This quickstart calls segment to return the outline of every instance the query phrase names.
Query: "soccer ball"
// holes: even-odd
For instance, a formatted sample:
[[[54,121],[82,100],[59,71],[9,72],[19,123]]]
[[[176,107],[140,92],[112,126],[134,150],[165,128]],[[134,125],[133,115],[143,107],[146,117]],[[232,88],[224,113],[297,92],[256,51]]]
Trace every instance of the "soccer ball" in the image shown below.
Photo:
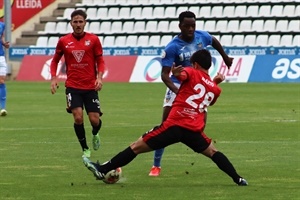
[[[112,170],[105,174],[103,181],[105,183],[109,184],[113,184],[117,182],[118,182],[121,177],[122,171],[122,170],[120,167],[114,170]]]

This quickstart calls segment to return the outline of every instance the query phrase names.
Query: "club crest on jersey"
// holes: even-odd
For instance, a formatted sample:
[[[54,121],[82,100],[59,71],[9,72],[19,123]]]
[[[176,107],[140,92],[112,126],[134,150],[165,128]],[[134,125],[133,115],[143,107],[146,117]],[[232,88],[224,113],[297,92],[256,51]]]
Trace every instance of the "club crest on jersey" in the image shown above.
[[[89,46],[91,43],[91,41],[90,40],[86,40],[85,42],[85,46]]]
[[[84,55],[85,51],[83,50],[73,50],[72,53],[74,57],[78,63],[81,62],[82,59]]]
[[[203,44],[201,43],[198,44],[199,49],[202,49],[203,48]]]

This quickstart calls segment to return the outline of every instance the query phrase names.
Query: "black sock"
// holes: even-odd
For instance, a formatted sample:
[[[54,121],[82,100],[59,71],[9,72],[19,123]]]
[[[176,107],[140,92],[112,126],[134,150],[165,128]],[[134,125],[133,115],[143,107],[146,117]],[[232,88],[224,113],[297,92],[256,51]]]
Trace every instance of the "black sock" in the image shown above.
[[[88,148],[86,140],[85,133],[84,124],[80,124],[80,125],[74,123],[74,129],[79,142],[83,150],[85,149],[89,149]]]
[[[93,126],[92,124],[92,129],[93,127],[92,132],[93,135],[97,135],[97,134],[101,128],[102,124],[102,120],[100,119],[99,118],[99,122],[98,126]]]
[[[224,154],[218,151],[213,155],[211,159],[215,162],[218,167],[233,179],[234,182],[238,183],[240,177],[237,173],[233,165],[232,164]]]
[[[111,170],[116,169],[116,168],[124,166],[131,162],[137,155],[138,154],[135,154],[131,148],[132,147],[129,147],[119,153],[115,156],[109,161],[106,163],[102,164],[99,170],[103,173],[105,173],[105,174]]]

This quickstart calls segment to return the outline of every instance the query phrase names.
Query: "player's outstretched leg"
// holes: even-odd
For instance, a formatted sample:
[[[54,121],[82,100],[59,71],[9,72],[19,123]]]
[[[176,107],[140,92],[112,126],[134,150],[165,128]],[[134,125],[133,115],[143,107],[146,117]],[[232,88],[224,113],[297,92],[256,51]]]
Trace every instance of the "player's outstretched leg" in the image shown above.
[[[212,160],[219,168],[220,169],[232,178],[232,179],[237,185],[242,186],[247,186],[248,184],[248,182],[242,177],[238,174],[237,173],[234,167],[227,157],[222,153],[219,151],[217,151],[211,158]]]
[[[91,171],[96,178],[96,180],[100,180],[104,179],[104,174],[99,171],[100,165],[97,161],[97,163],[94,163],[87,158],[85,157],[83,157],[83,161],[84,165],[88,168],[87,169]]]

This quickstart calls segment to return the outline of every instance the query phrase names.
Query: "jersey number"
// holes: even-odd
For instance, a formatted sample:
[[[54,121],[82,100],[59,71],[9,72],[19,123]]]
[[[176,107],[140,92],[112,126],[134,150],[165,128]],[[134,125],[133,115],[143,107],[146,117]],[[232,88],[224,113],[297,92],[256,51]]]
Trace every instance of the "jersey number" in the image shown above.
[[[198,108],[200,112],[202,112],[206,111],[206,107],[208,107],[213,100],[215,95],[211,92],[206,92],[206,91],[205,87],[201,84],[198,84],[194,86],[194,90],[199,92],[200,93],[189,96],[186,100],[186,104],[187,103],[192,106],[192,107],[196,109]],[[197,100],[203,98],[204,95],[204,97],[203,101],[201,101],[199,105],[195,102]]]

